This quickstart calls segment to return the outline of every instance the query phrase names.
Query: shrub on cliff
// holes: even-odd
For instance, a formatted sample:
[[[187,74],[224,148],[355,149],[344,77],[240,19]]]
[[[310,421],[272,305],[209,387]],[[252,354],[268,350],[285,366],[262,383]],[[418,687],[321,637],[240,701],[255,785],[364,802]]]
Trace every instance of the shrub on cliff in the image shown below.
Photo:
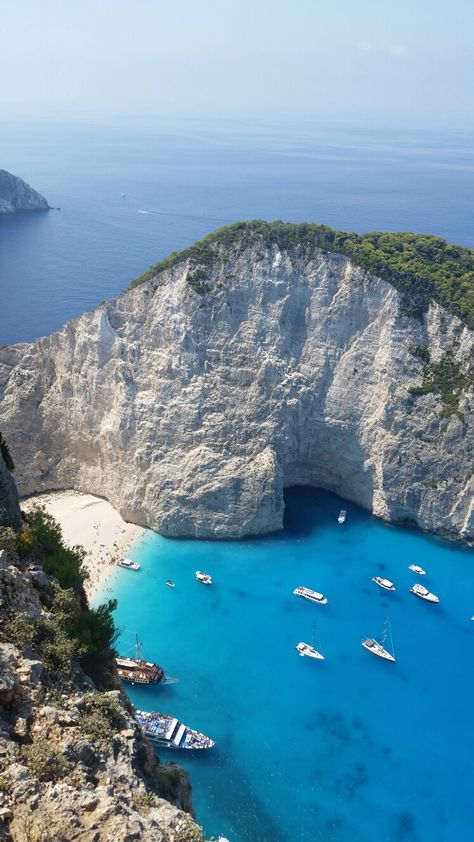
[[[49,575],[54,576],[63,588],[71,588],[83,599],[83,584],[88,575],[83,566],[85,551],[80,545],[70,548],[65,545],[60,526],[44,507],[34,506],[29,512],[23,513],[24,521],[24,526],[18,535],[18,550],[22,556],[34,555],[41,563],[45,572]]]
[[[31,771],[40,781],[44,782],[48,781],[55,782],[63,778],[72,771],[73,765],[71,761],[67,759],[60,747],[56,746],[45,737],[39,737],[30,745],[22,746],[21,752],[22,758]]]
[[[125,727],[125,720],[123,710],[115,699],[109,695],[97,693],[88,693],[84,697],[81,709],[81,730],[90,737],[95,740],[102,739],[107,739],[113,734]]]
[[[158,263],[132,282],[131,287],[152,279],[161,272],[187,260],[202,273],[226,257],[226,253],[234,255],[253,244],[267,248],[275,245],[282,250],[301,249],[302,255],[309,257],[317,249],[347,256],[355,264],[392,284],[400,292],[402,311],[408,315],[420,316],[432,301],[436,301],[463,320],[469,327],[474,327],[474,250],[450,244],[442,238],[412,233],[371,232],[364,234],[336,230],[324,225],[303,223],[299,224],[253,220],[222,227],[180,253],[176,252]]]

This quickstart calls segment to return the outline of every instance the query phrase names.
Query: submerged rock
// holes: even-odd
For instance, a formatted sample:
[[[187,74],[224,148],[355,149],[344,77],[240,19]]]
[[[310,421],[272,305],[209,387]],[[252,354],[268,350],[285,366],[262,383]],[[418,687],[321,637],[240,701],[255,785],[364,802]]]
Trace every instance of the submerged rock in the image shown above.
[[[0,412],[17,465],[17,478],[21,494],[71,488],[105,496],[126,518],[172,536],[236,537],[273,531],[283,527],[283,488],[301,483],[333,491],[387,520],[467,539],[474,539],[473,474],[474,431],[472,358],[474,334],[460,319],[433,302],[421,316],[407,315],[396,287],[355,265],[348,257],[295,242],[286,248],[243,236],[230,249],[217,242],[198,251],[201,257],[186,257],[130,291],[71,322],[55,334],[32,343],[0,349]],[[451,370],[459,371],[455,400],[447,406],[438,390],[423,387],[427,361],[451,360]]]
[[[46,199],[20,178],[4,170],[0,170],[0,214],[6,214],[18,212],[49,210],[49,205]]]

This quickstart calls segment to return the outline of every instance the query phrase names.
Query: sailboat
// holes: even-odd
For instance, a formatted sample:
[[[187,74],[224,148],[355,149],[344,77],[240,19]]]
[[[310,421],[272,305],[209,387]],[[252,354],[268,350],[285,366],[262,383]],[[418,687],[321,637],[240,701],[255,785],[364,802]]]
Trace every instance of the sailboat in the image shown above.
[[[387,616],[385,624],[383,638],[381,643],[373,639],[369,638],[363,639],[361,644],[366,650],[383,659],[388,661],[395,662],[394,647],[389,619]],[[391,646],[391,652],[384,648],[387,635],[387,631],[389,633]]]
[[[299,642],[295,647],[301,657],[309,657],[315,659],[319,659],[324,660],[325,656],[323,655],[314,648],[315,647],[304,642]],[[315,625],[313,625],[313,636],[312,643],[315,644]]]
[[[162,667],[152,662],[148,662],[143,659],[141,649],[142,645],[137,636],[134,651],[134,658],[129,658],[117,657],[115,660],[119,677],[124,681],[134,684],[166,684],[177,683],[179,679],[168,677],[166,676]]]

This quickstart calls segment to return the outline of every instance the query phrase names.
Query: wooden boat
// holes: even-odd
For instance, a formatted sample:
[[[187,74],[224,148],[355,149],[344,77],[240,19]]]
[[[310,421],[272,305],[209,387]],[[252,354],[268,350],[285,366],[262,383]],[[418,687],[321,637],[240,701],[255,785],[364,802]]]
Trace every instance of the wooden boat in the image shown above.
[[[140,684],[144,685],[155,684],[162,684],[176,683],[178,679],[171,678],[166,676],[162,667],[152,662],[147,662],[142,658],[141,649],[142,644],[139,641],[137,636],[135,647],[134,658],[119,657],[115,658],[118,674],[122,681],[133,684]]]

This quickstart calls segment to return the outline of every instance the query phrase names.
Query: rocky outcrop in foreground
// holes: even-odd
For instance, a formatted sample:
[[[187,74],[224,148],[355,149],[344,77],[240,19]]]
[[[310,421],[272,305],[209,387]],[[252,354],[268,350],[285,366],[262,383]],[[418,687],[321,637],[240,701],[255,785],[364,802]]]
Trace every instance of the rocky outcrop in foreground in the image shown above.
[[[61,590],[30,553],[19,554],[19,531],[10,528],[11,516],[5,516],[0,485],[0,839],[12,842],[92,842],[202,842],[202,832],[193,820],[190,785],[185,772],[176,764],[160,764],[151,745],[142,735],[131,714],[127,697],[119,690],[99,694],[91,680],[82,670],[74,653],[74,640],[62,634],[71,614],[60,614],[73,591]],[[17,494],[13,481],[10,493]]]
[[[198,258],[186,257],[130,291],[71,322],[60,331],[33,343],[0,349],[0,417],[15,456],[20,493],[71,488],[105,496],[128,519],[170,535],[233,537],[269,532],[283,526],[283,488],[301,483],[331,490],[388,520],[467,539],[474,538],[473,481],[474,424],[472,360],[474,333],[458,318],[433,301],[422,316],[407,315],[406,301],[392,285],[354,264],[348,257],[308,246],[304,239],[288,248],[244,238],[228,247],[216,242],[198,251]]]
[[[5,170],[0,170],[0,214],[6,214],[18,212],[49,210],[49,205],[46,199],[20,178],[11,174]]]

